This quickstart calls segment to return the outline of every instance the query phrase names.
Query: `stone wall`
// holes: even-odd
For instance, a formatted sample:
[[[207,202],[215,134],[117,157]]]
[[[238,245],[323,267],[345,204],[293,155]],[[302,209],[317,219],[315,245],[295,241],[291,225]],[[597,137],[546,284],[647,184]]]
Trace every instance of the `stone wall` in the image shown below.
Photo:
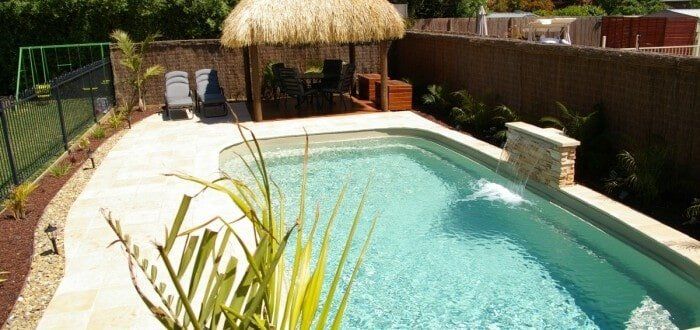
[[[554,129],[544,129],[522,122],[506,123],[508,129],[505,150],[507,155],[506,162],[520,181],[531,180],[539,182],[552,187],[561,187],[573,185],[575,181],[575,169],[576,149],[580,142],[563,135],[561,131]]]
[[[611,139],[611,146],[616,149],[638,150],[662,139],[669,148],[669,159],[673,166],[669,178],[677,174],[693,183],[700,181],[700,94],[700,58],[694,58],[585,47],[537,44],[508,39],[485,38],[409,31],[404,39],[395,42],[393,52],[394,58],[390,59],[392,77],[410,79],[417,88],[431,84],[439,84],[448,90],[464,89],[477,97],[495,96],[499,102],[515,110],[523,121],[536,123],[544,116],[561,115],[554,101],[562,102],[570,109],[583,114],[590,113],[596,105],[602,105],[606,130]],[[694,189],[700,192],[700,185]]]
[[[219,79],[226,95],[230,99],[245,99],[245,75],[242,49],[231,49],[222,47],[217,39],[207,40],[184,40],[162,41],[153,43],[145,57],[145,65],[161,64],[168,71],[178,70],[190,72],[191,85],[194,89],[193,75],[196,70],[204,68],[213,68],[219,71]],[[260,61],[262,66],[272,61],[283,62],[288,66],[294,67],[303,70],[312,63],[321,61],[327,58],[338,58],[349,61],[349,51],[347,46],[337,45],[312,47],[260,47]],[[356,50],[357,73],[378,71],[379,50],[377,45],[357,45]],[[125,68],[118,64],[122,57],[121,52],[112,44],[111,49],[111,57],[114,69],[115,93],[118,101],[123,101],[127,88],[124,82],[124,78],[127,72]],[[148,104],[163,104],[164,80],[161,75],[147,82],[145,99]]]

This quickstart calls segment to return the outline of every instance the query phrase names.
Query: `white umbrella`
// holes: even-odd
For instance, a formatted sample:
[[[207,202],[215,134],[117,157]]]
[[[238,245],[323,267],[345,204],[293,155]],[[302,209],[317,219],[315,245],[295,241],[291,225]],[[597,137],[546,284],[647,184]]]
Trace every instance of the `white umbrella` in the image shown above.
[[[479,11],[477,17],[477,27],[476,31],[477,35],[484,36],[488,36],[488,31],[487,20],[486,11],[483,5],[479,7]]]

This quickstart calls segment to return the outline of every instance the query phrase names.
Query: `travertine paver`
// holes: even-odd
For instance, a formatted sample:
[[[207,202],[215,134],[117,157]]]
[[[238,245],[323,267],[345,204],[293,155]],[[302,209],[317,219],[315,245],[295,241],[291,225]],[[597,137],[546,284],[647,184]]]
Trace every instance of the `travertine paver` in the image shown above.
[[[124,328],[147,329],[159,326],[139,299],[131,285],[125,255],[117,246],[108,247],[115,238],[100,214],[100,208],[109,209],[116,218],[121,219],[124,229],[133,235],[135,241],[148,248],[151,241],[161,239],[164,226],[171,222],[183,194],[193,194],[199,190],[198,186],[161,174],[178,171],[209,179],[218,177],[219,152],[226,147],[242,141],[230,119],[203,122],[199,120],[164,121],[158,116],[152,116],[135,125],[112,150],[96,171],[91,180],[71,208],[67,221],[65,243],[66,263],[65,276],[39,325],[41,329],[59,328],[74,329]],[[412,128],[430,131],[479,151],[493,161],[499,157],[501,150],[486,143],[431,122],[411,112],[391,112],[287,120],[244,124],[262,138],[303,134],[305,128],[309,134],[387,128]],[[195,199],[185,224],[192,224],[220,214],[230,220],[240,214],[219,194],[208,192]],[[601,196],[579,186],[572,186],[569,193],[583,193],[581,199],[592,200]],[[673,230],[673,241],[697,242]],[[611,201],[610,208],[626,210],[619,204]],[[690,257],[700,261],[696,250]],[[656,221],[649,219],[648,223],[658,225]]]

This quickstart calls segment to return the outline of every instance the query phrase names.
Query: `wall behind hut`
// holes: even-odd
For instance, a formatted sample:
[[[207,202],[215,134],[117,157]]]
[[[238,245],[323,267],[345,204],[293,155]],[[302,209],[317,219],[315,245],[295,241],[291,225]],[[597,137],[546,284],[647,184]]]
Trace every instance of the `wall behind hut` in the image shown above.
[[[630,148],[632,144],[645,145],[657,137],[663,138],[672,152],[672,160],[677,167],[700,181],[700,58],[679,57],[596,48],[538,44],[513,40],[472,37],[459,35],[409,32],[404,39],[393,44],[392,77],[409,78],[418,86],[433,83],[442,85],[449,90],[464,89],[478,96],[498,95],[503,103],[517,110],[524,119],[534,123],[543,116],[558,114],[554,101],[559,101],[584,113],[591,111],[595,104],[603,103],[608,128],[620,138],[615,140],[617,147]]]
[[[231,99],[245,99],[245,75],[242,49],[230,49],[221,46],[218,40],[199,40],[185,40],[161,41],[153,43],[145,57],[146,65],[160,64],[165,67],[166,71],[180,70],[190,73],[190,85],[194,90],[194,72],[199,69],[206,68],[213,68],[219,71],[219,79],[227,97]],[[260,61],[263,66],[272,61],[282,62],[289,66],[303,70],[314,61],[318,62],[326,58],[338,58],[349,61],[349,52],[347,46],[332,45],[316,47],[260,47]],[[357,45],[356,50],[357,72],[376,72],[378,68],[379,51],[377,45]],[[113,64],[116,97],[119,102],[123,101],[128,89],[124,82],[127,72],[125,68],[118,64],[122,57],[121,52],[112,44],[111,49],[111,57]],[[163,104],[164,78],[160,76],[148,81],[146,85],[146,103],[151,104]]]

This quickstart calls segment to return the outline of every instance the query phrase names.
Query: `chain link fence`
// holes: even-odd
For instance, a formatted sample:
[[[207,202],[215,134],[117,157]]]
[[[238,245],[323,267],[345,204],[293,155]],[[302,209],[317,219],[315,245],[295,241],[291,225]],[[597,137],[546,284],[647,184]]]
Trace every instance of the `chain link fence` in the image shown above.
[[[28,90],[19,97],[0,99],[0,129],[2,133],[0,140],[0,197],[6,196],[13,186],[34,178],[40,173],[56,158],[69,148],[69,142],[79,136],[95,123],[114,105],[114,89],[110,59],[103,59],[58,77],[50,81],[50,86]]]

